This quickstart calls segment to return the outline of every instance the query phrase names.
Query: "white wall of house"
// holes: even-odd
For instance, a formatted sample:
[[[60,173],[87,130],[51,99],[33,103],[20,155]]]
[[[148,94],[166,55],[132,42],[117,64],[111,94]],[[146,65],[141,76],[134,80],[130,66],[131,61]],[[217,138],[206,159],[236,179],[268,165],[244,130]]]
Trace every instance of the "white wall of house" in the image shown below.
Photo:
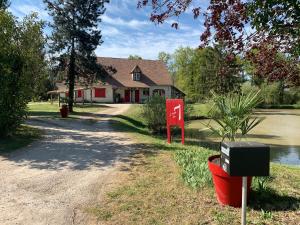
[[[113,94],[113,90],[112,86],[100,86],[96,88],[105,88],[105,97],[95,97],[95,88],[91,89],[87,89],[82,91],[82,97],[78,98],[77,95],[77,91],[75,91],[74,96],[75,103],[76,102],[83,102],[83,100],[89,102],[94,101],[92,102],[107,103],[113,103],[114,101]],[[66,94],[64,93],[60,93],[60,97],[62,98],[66,98]]]
[[[66,98],[66,94],[64,93],[59,93],[60,97],[62,98]]]
[[[131,90],[131,94],[130,98],[131,96],[131,100],[134,104],[135,102],[135,90],[139,89],[139,102],[141,103],[148,99],[149,95],[146,94],[147,91],[149,94],[149,88],[118,88],[116,89],[115,90],[115,95],[118,96],[116,95],[120,94],[120,98],[124,100],[123,101],[125,100],[125,90]]]
[[[90,102],[91,100],[91,89],[88,89],[84,90],[84,97],[85,101],[86,101]]]
[[[75,101],[78,102],[83,102],[83,99],[88,102],[93,101],[93,102],[106,103],[112,103],[114,102],[114,93],[116,94],[115,95],[120,94],[121,99],[125,100],[125,90],[126,90],[130,89],[130,88],[122,88],[113,89],[112,86],[98,86],[100,87],[95,87],[98,88],[105,88],[105,97],[95,97],[95,89],[96,88],[90,89],[83,90],[83,93],[81,98],[77,98],[77,93],[75,90]],[[172,98],[172,87],[170,86],[152,86],[149,88],[136,88],[137,89],[139,90],[139,95],[140,103],[142,103],[146,101],[149,97],[150,96],[152,96],[154,91],[158,89],[159,90],[164,90],[165,92],[165,97],[168,98]],[[133,88],[131,88],[131,94],[131,101],[135,103],[135,88]],[[60,97],[65,98],[67,94],[63,93],[60,93]],[[149,95],[146,94],[149,93]]]
[[[83,102],[84,98],[84,90],[81,90],[81,97],[78,97],[78,91],[75,91],[75,96],[74,94],[75,102]]]

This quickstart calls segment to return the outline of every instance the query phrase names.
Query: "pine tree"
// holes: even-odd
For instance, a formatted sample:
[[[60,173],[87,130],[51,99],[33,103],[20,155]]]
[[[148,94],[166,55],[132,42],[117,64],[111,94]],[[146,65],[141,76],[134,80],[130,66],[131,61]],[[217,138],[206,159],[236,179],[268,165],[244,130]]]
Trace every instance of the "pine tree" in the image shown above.
[[[0,11],[2,9],[6,10],[10,5],[10,1],[8,0],[0,0]]]
[[[97,63],[97,58],[94,52],[97,47],[103,43],[101,32],[98,28],[98,23],[101,22],[101,15],[103,15],[105,11],[105,3],[109,3],[109,0],[44,0],[49,10],[49,14],[53,17],[52,30],[52,35],[50,43],[51,54],[53,54],[59,68],[67,73],[67,82],[69,89],[69,96],[68,103],[70,112],[73,112],[74,92],[75,81],[87,83],[90,83],[101,77],[101,67]]]

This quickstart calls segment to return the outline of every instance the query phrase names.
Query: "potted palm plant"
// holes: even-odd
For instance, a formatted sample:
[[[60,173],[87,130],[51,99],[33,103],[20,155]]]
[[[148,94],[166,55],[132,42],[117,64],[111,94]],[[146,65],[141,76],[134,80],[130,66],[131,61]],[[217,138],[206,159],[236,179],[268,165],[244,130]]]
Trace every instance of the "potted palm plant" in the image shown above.
[[[264,119],[253,116],[253,111],[256,106],[261,103],[260,92],[251,92],[247,94],[231,94],[227,96],[220,96],[214,93],[213,94],[214,108],[213,119],[219,127],[214,127],[209,124],[206,125],[216,134],[221,137],[222,141],[226,140],[232,142],[236,141],[238,138],[242,139],[246,135]],[[230,176],[225,172],[223,170],[220,165],[220,155],[210,156],[208,160],[209,171],[211,171],[218,201],[222,204],[237,207],[241,206],[242,177],[236,177]],[[248,177],[248,192],[250,192],[252,177]]]

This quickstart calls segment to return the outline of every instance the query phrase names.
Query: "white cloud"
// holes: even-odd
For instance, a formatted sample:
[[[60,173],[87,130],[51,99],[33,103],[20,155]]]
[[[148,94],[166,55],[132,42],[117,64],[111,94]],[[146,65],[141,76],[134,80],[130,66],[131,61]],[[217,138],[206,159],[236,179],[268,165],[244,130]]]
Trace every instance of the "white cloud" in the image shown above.
[[[116,25],[114,26],[129,27],[134,29],[138,29],[146,25],[150,25],[151,23],[149,21],[132,19],[133,20],[125,20],[119,17],[117,18],[112,18],[106,15],[103,15],[102,18],[102,22],[107,24]]]
[[[112,36],[119,35],[120,33],[120,31],[116,28],[114,27],[102,26],[102,32],[103,36]]]
[[[104,42],[96,51],[97,56],[115,57],[126,58],[130,55],[134,54],[139,55],[146,59],[157,59],[158,53],[162,51],[173,53],[178,47],[183,46],[197,47],[199,45],[200,41],[199,42],[200,31],[188,32],[183,32],[176,31],[172,32],[165,33],[153,32],[138,32],[134,35],[130,35],[122,32],[116,37],[114,39],[104,38]],[[160,31],[161,29],[157,27],[156,31]]]

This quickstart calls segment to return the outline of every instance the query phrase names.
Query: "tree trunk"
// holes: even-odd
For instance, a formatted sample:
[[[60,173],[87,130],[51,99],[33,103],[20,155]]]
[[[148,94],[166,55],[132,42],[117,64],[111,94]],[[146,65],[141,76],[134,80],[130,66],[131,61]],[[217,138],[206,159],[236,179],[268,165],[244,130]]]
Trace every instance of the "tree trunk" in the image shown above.
[[[69,112],[73,112],[74,95],[75,77],[75,53],[74,46],[73,44],[71,51],[70,60],[68,70],[69,89],[69,97],[68,102]]]

